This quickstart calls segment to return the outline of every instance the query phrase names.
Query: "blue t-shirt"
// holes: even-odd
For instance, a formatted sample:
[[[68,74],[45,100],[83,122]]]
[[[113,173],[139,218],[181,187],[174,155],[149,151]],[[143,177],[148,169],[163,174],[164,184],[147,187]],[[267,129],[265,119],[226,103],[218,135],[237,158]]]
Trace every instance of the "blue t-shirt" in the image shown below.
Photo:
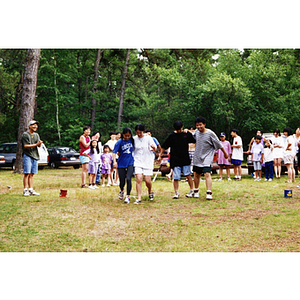
[[[133,152],[133,146],[131,140],[126,141],[122,139],[119,139],[115,145],[113,151],[113,153],[117,154],[119,152],[120,154],[118,160],[118,168],[126,168],[130,165],[133,165],[134,163],[134,159],[132,154]]]

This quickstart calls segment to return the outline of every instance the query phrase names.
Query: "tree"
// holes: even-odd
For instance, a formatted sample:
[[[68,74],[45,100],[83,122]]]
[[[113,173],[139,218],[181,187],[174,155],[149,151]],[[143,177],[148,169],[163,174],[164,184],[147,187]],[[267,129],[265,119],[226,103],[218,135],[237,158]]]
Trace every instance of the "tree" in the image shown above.
[[[23,170],[22,165],[22,149],[21,138],[23,133],[28,130],[29,121],[33,119],[35,106],[35,102],[37,82],[38,69],[39,65],[41,49],[28,49],[27,53],[25,71],[24,75],[23,88],[21,108],[19,121],[18,138],[17,150],[15,168],[14,172],[18,173],[22,173]]]
[[[128,69],[129,60],[130,56],[130,49],[127,49],[127,50],[124,69],[122,79],[121,87],[120,100],[118,117],[118,121],[117,126],[119,131],[120,130],[122,118],[124,104],[124,100],[125,90],[126,80]]]
[[[94,128],[95,124],[96,113],[97,107],[96,95],[95,95],[97,91],[97,85],[99,74],[99,66],[101,58],[101,54],[103,51],[104,50],[97,49],[97,52],[94,67],[94,75],[92,93],[93,91],[92,101],[91,120],[91,128]]]

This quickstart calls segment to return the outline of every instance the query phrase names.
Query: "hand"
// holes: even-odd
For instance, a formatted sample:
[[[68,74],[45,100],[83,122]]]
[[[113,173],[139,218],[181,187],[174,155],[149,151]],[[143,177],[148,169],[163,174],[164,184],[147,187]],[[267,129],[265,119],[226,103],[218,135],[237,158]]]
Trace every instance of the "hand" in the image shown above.
[[[88,154],[89,159],[91,160],[92,159]]]
[[[149,146],[153,149],[154,152],[156,150],[156,146],[152,145]]]
[[[115,162],[114,164],[113,162],[113,167],[116,168],[117,168],[117,162]]]
[[[40,147],[43,142],[44,141],[40,140],[36,143],[36,146]]]
[[[225,153],[224,156],[225,159],[229,159],[227,158],[229,157],[227,153]]]
[[[160,153],[157,159],[158,162],[162,161],[161,160],[161,156]]]

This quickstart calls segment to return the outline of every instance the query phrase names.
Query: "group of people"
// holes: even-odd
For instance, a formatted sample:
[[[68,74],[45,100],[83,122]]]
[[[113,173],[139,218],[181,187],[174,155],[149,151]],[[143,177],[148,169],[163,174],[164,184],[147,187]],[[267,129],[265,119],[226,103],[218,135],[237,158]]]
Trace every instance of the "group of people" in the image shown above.
[[[90,127],[86,125],[83,129],[83,135],[79,138],[80,150],[80,160],[82,164],[82,188],[86,187],[93,189],[97,188],[97,174],[101,169],[102,179],[102,185],[103,187],[106,174],[109,186],[112,181],[115,186],[118,180],[120,185],[119,199],[123,200],[125,196],[124,203],[130,203],[130,197],[132,186],[132,178],[134,173],[136,177],[136,184],[137,198],[135,204],[141,204],[142,187],[143,177],[147,186],[149,199],[153,200],[154,196],[152,190],[152,184],[151,177],[153,174],[155,152],[159,143],[156,138],[151,137],[151,131],[145,131],[145,126],[138,123],[135,127],[136,136],[133,136],[131,128],[125,127],[119,137],[113,132],[110,133],[111,140],[106,143],[103,147],[104,153],[100,155],[101,151],[100,137],[99,135],[97,140],[94,135],[90,139]],[[112,171],[114,169],[118,169],[113,182]],[[89,185],[86,184],[86,177],[89,172]],[[124,188],[127,182],[126,193],[126,198]]]
[[[224,167],[226,169],[227,179],[230,180],[230,165],[234,164],[234,180],[241,180],[241,164],[243,160],[243,143],[237,129],[231,129],[233,140],[232,146],[226,139],[226,135],[223,131],[219,137],[211,130],[206,127],[206,120],[202,117],[196,117],[195,126],[183,130],[183,124],[180,120],[173,123],[174,131],[170,133],[161,147],[156,138],[152,137],[151,131],[145,130],[145,126],[139,123],[135,127],[135,137],[130,128],[125,127],[121,133],[110,132],[110,139],[103,147],[100,140],[101,135],[98,130],[90,137],[91,128],[87,125],[83,129],[83,134],[79,137],[80,151],[80,159],[82,166],[82,188],[97,189],[102,174],[102,186],[105,186],[105,176],[107,180],[107,186],[114,185],[119,185],[120,189],[118,197],[121,201],[125,198],[124,203],[130,203],[130,196],[132,188],[132,176],[136,176],[136,189],[137,195],[135,204],[141,204],[142,186],[143,178],[147,186],[149,199],[154,200],[151,177],[153,173],[155,150],[159,150],[158,162],[162,157],[163,153],[168,150],[170,154],[170,166],[173,179],[174,193],[174,199],[179,198],[179,182],[182,174],[186,177],[190,190],[185,197],[199,197],[199,190],[200,176],[204,175],[206,183],[206,200],[212,200],[212,188],[211,167],[215,153],[218,152],[218,164],[220,168],[220,180],[223,180],[222,175]],[[251,155],[255,172],[255,180],[260,181],[262,177],[261,172],[262,166],[265,166],[265,181],[272,181],[275,172],[276,178],[280,178],[281,170],[281,163],[283,159],[288,171],[288,182],[294,182],[298,170],[300,138],[300,127],[297,127],[293,135],[291,128],[284,128],[282,137],[278,128],[274,132],[274,136],[268,139],[264,137],[262,131],[258,130],[255,137],[250,141],[247,153]],[[36,131],[38,127],[38,121],[32,120],[29,124],[29,130],[22,135],[24,179],[24,196],[40,195],[33,190],[33,175],[37,173],[37,161],[39,157],[37,149],[43,143]],[[87,173],[89,176],[89,185],[86,184]],[[193,172],[194,180],[190,177]],[[125,183],[127,185],[125,197]],[[116,169],[115,176],[112,175]]]

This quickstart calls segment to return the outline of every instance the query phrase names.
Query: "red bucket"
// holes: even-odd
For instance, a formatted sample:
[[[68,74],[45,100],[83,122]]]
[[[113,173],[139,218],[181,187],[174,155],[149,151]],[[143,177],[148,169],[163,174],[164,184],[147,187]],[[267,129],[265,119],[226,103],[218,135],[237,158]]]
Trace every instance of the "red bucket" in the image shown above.
[[[62,197],[66,197],[67,195],[67,190],[65,190],[61,189],[60,191],[60,195],[58,196]]]

